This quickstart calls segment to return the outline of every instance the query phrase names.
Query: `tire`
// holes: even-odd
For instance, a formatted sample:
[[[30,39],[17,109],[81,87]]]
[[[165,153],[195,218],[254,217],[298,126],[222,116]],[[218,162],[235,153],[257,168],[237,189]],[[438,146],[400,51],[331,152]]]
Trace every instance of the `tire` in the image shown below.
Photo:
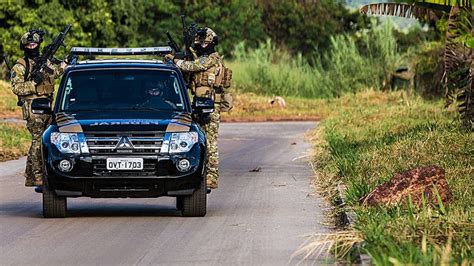
[[[186,196],[182,198],[182,215],[186,217],[202,217],[206,215],[207,207],[207,196],[206,183],[205,178],[202,178],[199,188],[196,189],[191,196]],[[179,201],[177,199],[177,204]]]
[[[67,209],[67,199],[68,198],[64,197],[57,196],[55,192],[50,190],[47,186],[43,186],[43,216],[46,218],[62,218],[66,217]]]
[[[181,211],[183,208],[183,198],[185,197],[181,196],[177,196],[176,199],[176,206],[177,210]]]

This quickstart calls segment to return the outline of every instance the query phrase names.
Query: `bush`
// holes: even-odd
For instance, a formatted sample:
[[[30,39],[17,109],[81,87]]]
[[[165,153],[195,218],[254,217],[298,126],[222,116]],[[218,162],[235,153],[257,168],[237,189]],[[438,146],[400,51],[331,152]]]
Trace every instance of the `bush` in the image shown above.
[[[422,96],[430,98],[435,98],[444,96],[445,91],[442,82],[442,77],[444,73],[444,46],[440,43],[430,43],[414,53],[416,62],[415,63],[416,67],[415,86],[416,89]]]
[[[375,26],[370,30],[360,31],[356,40],[348,35],[341,35],[331,38],[331,49],[320,58],[313,58],[309,60],[300,54],[294,55],[278,48],[269,40],[261,45],[256,49],[246,49],[244,42],[237,45],[234,54],[235,60],[231,64],[235,74],[234,79],[237,89],[268,95],[293,96],[312,98],[327,98],[341,95],[347,92],[356,92],[364,88],[370,87],[381,88],[392,70],[401,56],[397,51],[396,41],[393,35],[393,24],[387,23],[379,26]]]
[[[337,0],[302,1],[300,0],[274,0],[270,1],[260,0],[260,5],[262,8],[263,19],[262,21],[268,34],[280,48],[284,47],[294,54],[299,53],[309,56],[324,52],[331,46],[331,36],[355,31],[366,26],[368,19],[357,11],[349,11],[345,6],[345,1]]]

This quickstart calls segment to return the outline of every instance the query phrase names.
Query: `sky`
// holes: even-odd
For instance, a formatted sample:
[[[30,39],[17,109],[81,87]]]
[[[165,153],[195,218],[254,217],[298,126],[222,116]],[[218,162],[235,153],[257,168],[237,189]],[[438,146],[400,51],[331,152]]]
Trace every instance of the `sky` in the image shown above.
[[[401,18],[395,17],[383,17],[380,19],[385,20],[389,18],[397,25],[402,29],[403,29],[407,28],[418,23],[416,20],[412,19]],[[378,3],[389,2],[391,1],[383,0],[345,0],[347,5],[352,8],[358,8],[363,5],[371,3]]]

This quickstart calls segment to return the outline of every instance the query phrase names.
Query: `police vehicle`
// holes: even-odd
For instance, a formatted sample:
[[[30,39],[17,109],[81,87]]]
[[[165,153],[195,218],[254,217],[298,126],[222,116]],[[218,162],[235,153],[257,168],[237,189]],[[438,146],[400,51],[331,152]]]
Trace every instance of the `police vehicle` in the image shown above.
[[[197,123],[198,117],[213,112],[214,104],[212,100],[205,98],[195,98],[191,103],[182,74],[174,65],[157,60],[125,60],[121,59],[76,61],[79,56],[116,55],[157,55],[171,53],[170,47],[122,48],[86,48],[76,47],[71,50],[74,58],[62,77],[55,102],[52,108],[49,99],[35,99],[32,104],[32,112],[52,114],[52,121],[42,137],[42,152],[45,171],[43,193],[43,217],[65,217],[67,212],[67,197],[117,198],[138,198],[168,196],[176,197],[177,207],[184,216],[204,216],[206,212],[206,201],[207,195],[205,175],[206,145],[205,135]]]

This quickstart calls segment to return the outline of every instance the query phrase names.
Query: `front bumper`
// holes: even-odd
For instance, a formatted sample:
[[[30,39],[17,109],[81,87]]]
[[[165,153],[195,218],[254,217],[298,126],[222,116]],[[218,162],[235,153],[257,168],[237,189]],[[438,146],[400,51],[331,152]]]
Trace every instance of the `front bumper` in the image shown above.
[[[197,143],[188,153],[169,155],[140,156],[136,154],[132,155],[103,155],[99,156],[83,155],[69,155],[61,154],[56,148],[43,146],[43,153],[45,165],[47,184],[52,189],[60,196],[77,197],[81,196],[94,197],[142,197],[150,197],[189,195],[198,187],[202,179],[205,160],[205,148]],[[144,158],[144,170],[134,171],[108,171],[105,167],[105,162],[108,157],[119,158]],[[176,165],[179,160],[184,158],[188,159],[191,163],[191,168],[185,172],[178,171]],[[73,169],[69,172],[62,172],[58,167],[60,160],[68,159],[73,164]]]

